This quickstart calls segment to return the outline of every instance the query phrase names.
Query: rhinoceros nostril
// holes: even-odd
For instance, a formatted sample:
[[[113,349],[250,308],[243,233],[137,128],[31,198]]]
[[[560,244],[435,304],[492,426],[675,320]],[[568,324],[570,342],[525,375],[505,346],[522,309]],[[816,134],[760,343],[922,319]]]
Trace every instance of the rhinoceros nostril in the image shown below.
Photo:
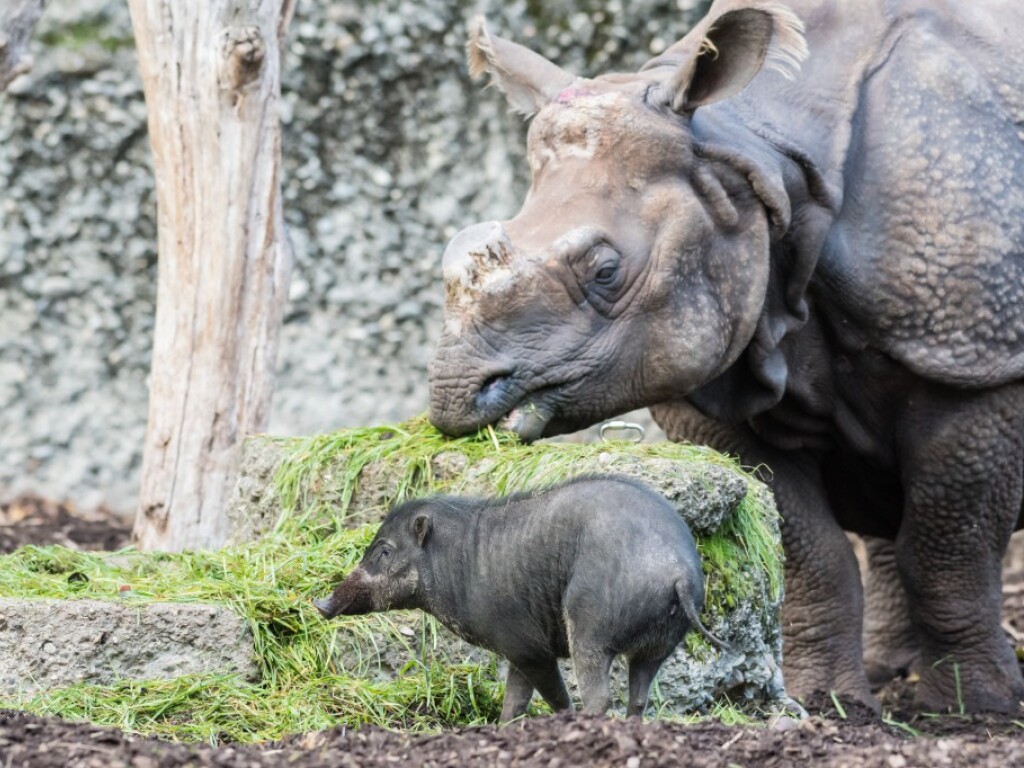
[[[501,384],[507,377],[503,375],[492,376],[485,380],[480,389],[481,394],[485,394],[489,391],[496,387],[499,387]]]
[[[483,407],[491,406],[500,401],[504,396],[511,382],[509,374],[499,374],[488,377],[482,384],[476,397],[478,406]]]

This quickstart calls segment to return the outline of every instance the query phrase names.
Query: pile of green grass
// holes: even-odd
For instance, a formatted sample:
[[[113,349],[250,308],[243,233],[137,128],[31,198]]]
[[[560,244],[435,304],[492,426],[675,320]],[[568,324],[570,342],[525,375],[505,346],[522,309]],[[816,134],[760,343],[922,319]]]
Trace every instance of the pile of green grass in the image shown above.
[[[323,621],[310,604],[358,561],[376,526],[345,527],[345,514],[363,467],[376,462],[399,478],[389,502],[426,492],[456,490],[457,480],[439,484],[429,470],[431,458],[440,452],[463,452],[472,462],[486,458],[497,487],[506,492],[546,484],[569,477],[578,458],[609,449],[694,461],[724,463],[739,471],[728,459],[700,448],[667,444],[641,446],[630,444],[521,446],[512,436],[488,432],[473,438],[446,440],[421,418],[408,423],[287,441],[287,455],[275,480],[285,513],[273,532],[258,541],[211,552],[173,554],[83,553],[56,547],[27,547],[0,559],[0,593],[4,596],[161,602],[199,602],[229,605],[247,620],[254,638],[261,679],[256,683],[233,676],[193,676],[170,681],[130,682],[107,686],[81,684],[28,697],[0,699],[0,706],[118,726],[129,731],[181,740],[254,742],[337,725],[373,724],[416,730],[496,721],[502,693],[493,660],[470,664],[434,652],[437,624],[419,613],[400,613]],[[706,617],[745,600],[777,605],[781,583],[781,559],[774,510],[759,483],[751,483],[746,499],[719,532],[698,542],[708,575]],[[399,678],[378,683],[336,667],[341,645],[372,656],[376,638],[407,639],[411,631],[420,641]],[[327,506],[317,500],[330,472],[337,472],[340,456],[343,478],[331,480],[342,495]],[[706,652],[703,638],[692,632],[686,641],[695,654]],[[119,588],[127,583],[130,597],[120,597]]]

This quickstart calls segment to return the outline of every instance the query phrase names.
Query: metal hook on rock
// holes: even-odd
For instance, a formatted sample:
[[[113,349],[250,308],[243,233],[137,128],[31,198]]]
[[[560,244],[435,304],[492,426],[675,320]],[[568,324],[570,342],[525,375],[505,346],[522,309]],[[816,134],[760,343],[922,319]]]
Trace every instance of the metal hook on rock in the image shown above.
[[[622,437],[616,439],[626,440],[636,443],[641,442],[644,438],[645,434],[645,430],[643,426],[636,423],[617,420],[603,423],[599,429],[599,436],[602,441],[609,441],[617,438],[608,438],[605,433],[611,432],[636,433],[631,437]]]

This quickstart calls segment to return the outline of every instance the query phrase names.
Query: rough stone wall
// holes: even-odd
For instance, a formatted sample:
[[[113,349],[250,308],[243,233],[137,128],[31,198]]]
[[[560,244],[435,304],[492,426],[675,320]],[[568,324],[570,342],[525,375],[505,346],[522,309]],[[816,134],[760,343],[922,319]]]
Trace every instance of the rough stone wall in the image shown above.
[[[281,346],[271,432],[306,433],[409,417],[426,409],[425,367],[440,325],[440,256],[445,240],[468,223],[513,215],[525,190],[524,124],[508,111],[499,93],[469,83],[463,56],[466,20],[483,10],[496,32],[516,38],[581,74],[634,68],[687,31],[708,3],[701,0],[571,0],[557,3],[487,0],[472,6],[458,0],[369,0],[325,3],[300,0],[289,37],[284,77],[285,211],[297,257]],[[156,272],[154,196],[142,94],[125,0],[53,0],[36,30],[34,70],[0,97],[0,499],[28,491],[128,512],[134,504],[145,420]]]
[[[253,635],[245,619],[225,605],[182,603],[130,603],[131,597],[119,601],[5,598],[0,598],[0,696],[84,683],[107,686],[124,679],[135,680],[173,679],[186,675],[209,673],[238,674],[255,680],[260,674],[253,655]]]

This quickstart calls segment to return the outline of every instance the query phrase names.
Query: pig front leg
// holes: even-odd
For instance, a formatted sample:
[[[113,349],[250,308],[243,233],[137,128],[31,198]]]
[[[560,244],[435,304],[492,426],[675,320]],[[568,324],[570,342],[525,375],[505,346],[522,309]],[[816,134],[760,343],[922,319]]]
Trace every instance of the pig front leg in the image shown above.
[[[509,660],[509,668],[506,680],[506,690],[499,722],[506,723],[525,714],[534,691],[536,689],[555,712],[571,708],[572,704],[555,658],[541,660],[517,661]]]

